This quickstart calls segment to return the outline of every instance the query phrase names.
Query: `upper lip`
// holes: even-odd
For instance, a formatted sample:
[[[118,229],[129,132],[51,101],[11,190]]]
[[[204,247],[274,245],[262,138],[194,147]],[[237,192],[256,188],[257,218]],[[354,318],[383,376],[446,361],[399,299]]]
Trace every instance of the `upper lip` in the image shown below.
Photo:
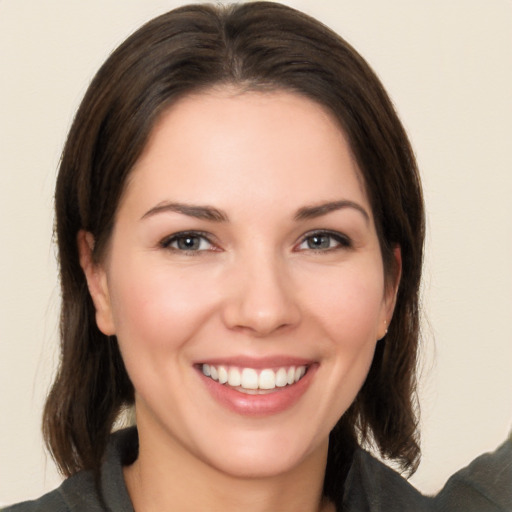
[[[245,368],[261,369],[268,368],[274,368],[294,366],[307,366],[312,364],[316,361],[299,357],[283,355],[260,357],[251,357],[240,355],[236,356],[208,358],[199,361],[195,364],[207,364],[217,366],[235,366]]]

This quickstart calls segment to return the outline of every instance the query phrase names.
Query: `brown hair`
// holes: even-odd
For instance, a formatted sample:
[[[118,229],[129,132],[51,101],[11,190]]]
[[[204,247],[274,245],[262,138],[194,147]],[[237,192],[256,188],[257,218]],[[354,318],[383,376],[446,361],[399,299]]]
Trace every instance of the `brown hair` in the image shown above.
[[[348,43],[317,21],[288,7],[268,1],[229,6],[192,5],[179,8],[152,20],[132,35],[110,56],[94,78],[75,117],[63,153],[56,188],[56,223],[62,292],[61,333],[61,364],[44,411],[44,434],[48,446],[63,474],[70,475],[81,469],[98,469],[114,422],[122,407],[134,403],[134,390],[124,367],[115,338],[103,335],[96,326],[94,308],[78,258],[76,238],[80,228],[92,233],[96,241],[93,258],[101,259],[112,230],[116,210],[130,171],[139,157],[160,114],[183,95],[216,85],[229,83],[243,89],[269,88],[296,91],[327,107],[339,121],[360,167],[372,207],[387,277],[393,273],[393,247],[401,246],[403,265],[395,312],[387,335],[378,344],[370,372],[354,403],[339,421],[331,435],[327,474],[333,474],[343,459],[342,449],[372,440],[384,456],[398,461],[404,469],[414,470],[419,457],[415,393],[417,348],[419,336],[418,303],[424,232],[423,200],[416,164],[407,136],[381,83],[366,63]],[[326,479],[326,492],[331,495],[333,483]]]

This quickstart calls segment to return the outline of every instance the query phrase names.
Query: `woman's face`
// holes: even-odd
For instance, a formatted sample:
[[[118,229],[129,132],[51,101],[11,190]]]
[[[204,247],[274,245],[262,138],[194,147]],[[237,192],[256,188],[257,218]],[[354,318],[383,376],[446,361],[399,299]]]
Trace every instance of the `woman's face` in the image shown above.
[[[372,213],[361,177],[346,140],[333,118],[318,104],[290,92],[240,93],[227,88],[185,97],[162,116],[132,174],[118,210],[108,254],[100,267],[88,272],[89,284],[97,309],[97,323],[103,332],[117,336],[125,365],[136,390],[136,407],[140,436],[232,475],[259,476],[281,474],[315,456],[325,457],[329,432],[353,401],[368,372],[377,340],[383,336],[393,310],[395,289],[386,286],[381,255]]]

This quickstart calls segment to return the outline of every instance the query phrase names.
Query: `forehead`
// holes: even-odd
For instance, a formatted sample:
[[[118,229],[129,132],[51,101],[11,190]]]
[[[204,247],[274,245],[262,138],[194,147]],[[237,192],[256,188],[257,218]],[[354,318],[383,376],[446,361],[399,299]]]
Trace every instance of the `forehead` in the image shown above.
[[[180,195],[179,200],[211,202],[217,199],[226,199],[226,194],[250,196],[252,203],[264,198],[296,196],[297,201],[308,202],[319,200],[339,199],[340,195],[349,194],[366,202],[363,180],[346,138],[338,122],[326,108],[300,94],[283,91],[257,91],[241,92],[233,88],[224,87],[186,96],[178,101],[163,113],[152,132],[147,144],[132,173],[128,189],[160,188],[161,195],[168,193]]]

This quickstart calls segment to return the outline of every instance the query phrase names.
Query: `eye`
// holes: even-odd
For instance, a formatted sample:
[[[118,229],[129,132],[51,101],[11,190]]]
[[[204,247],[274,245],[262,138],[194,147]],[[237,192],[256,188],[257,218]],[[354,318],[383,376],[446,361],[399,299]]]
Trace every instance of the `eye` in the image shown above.
[[[303,250],[326,251],[333,250],[339,248],[347,248],[351,247],[351,243],[350,239],[341,233],[326,231],[318,231],[306,235],[298,246],[298,250]]]
[[[214,250],[214,246],[210,241],[205,233],[197,232],[180,232],[182,233],[177,233],[165,238],[160,242],[160,246],[165,249],[170,249],[175,251],[188,252],[197,252]]]

